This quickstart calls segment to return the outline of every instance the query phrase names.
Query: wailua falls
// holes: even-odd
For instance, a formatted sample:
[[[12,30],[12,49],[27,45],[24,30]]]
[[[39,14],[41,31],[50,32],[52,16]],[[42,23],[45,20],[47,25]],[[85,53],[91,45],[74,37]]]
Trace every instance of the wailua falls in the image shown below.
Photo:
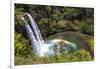
[[[25,23],[25,28],[27,31],[28,36],[31,41],[31,45],[33,49],[33,51],[35,54],[36,55],[40,57],[52,55],[56,55],[54,54],[59,55],[63,52],[61,51],[62,49],[64,53],[65,51],[65,53],[71,50],[76,50],[77,49],[77,45],[71,42],[61,39],[56,39],[44,41],[40,31],[37,25],[32,16],[28,13],[24,13],[24,14],[23,18],[22,16],[21,18]],[[30,21],[30,23],[27,22],[29,21],[27,21],[24,16],[28,17]]]

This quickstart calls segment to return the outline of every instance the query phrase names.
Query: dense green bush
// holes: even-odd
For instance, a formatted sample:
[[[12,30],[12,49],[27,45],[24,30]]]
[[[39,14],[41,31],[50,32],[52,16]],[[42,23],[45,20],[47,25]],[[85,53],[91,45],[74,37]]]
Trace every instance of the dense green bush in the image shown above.
[[[32,46],[29,45],[29,40],[25,39],[22,35],[23,34],[18,33],[15,33],[15,56],[27,57],[33,55],[32,52]]]
[[[26,58],[20,57],[17,56],[15,59],[15,64],[17,65],[30,64],[40,64],[53,63],[57,63],[68,62],[72,62],[85,61],[92,61],[93,60],[90,55],[89,52],[83,49],[82,50],[78,50],[70,53],[59,55],[52,56],[46,57],[39,57],[32,55],[34,56]]]
[[[87,19],[87,22],[84,22],[83,25],[82,29],[84,33],[91,35],[94,35],[94,23],[93,19]]]

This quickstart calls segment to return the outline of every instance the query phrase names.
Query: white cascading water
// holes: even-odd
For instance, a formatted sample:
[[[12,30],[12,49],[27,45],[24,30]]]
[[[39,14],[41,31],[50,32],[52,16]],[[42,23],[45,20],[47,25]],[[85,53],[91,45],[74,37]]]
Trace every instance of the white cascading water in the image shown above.
[[[37,56],[42,56],[51,55],[55,55],[55,52],[53,48],[56,44],[58,46],[58,50],[60,50],[60,47],[59,42],[64,42],[65,44],[69,44],[70,46],[71,47],[75,49],[76,49],[76,45],[73,43],[63,40],[59,39],[49,40],[46,44],[46,41],[45,43],[42,37],[39,29],[36,23],[32,17],[29,13],[25,13],[26,17],[27,15],[30,20],[30,24],[28,24],[26,20],[25,21],[24,17],[20,18],[25,22],[25,27],[27,31],[29,37],[31,41],[31,44],[33,48],[33,50]],[[66,50],[70,49],[69,48],[69,46],[65,47],[68,48]],[[60,53],[60,52],[59,51],[59,53]]]

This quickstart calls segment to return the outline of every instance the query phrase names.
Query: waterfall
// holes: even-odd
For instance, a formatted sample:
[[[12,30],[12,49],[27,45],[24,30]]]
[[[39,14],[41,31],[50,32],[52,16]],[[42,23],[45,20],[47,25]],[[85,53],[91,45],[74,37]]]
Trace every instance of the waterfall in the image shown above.
[[[46,44],[44,41],[41,34],[39,29],[37,25],[32,16],[28,13],[24,13],[24,15],[28,16],[29,20],[30,18],[30,23],[27,22],[24,18],[25,17],[20,18],[24,21],[25,25],[25,27],[27,31],[29,37],[31,41],[31,44],[33,48],[33,53],[34,51],[36,55],[39,56],[51,55],[55,55],[55,52],[54,47],[57,46],[57,53],[60,54],[60,50],[61,46],[59,43],[60,42],[64,42],[66,44],[65,48],[67,51],[71,49],[68,48],[73,47],[71,48],[76,49],[76,44],[72,43],[71,42],[59,39],[57,39],[49,40]]]
[[[39,43],[36,38],[31,28],[25,19],[22,17],[21,20],[22,18],[25,23],[25,27],[29,37],[31,42],[31,44],[34,50],[32,51],[35,51],[36,55],[39,55],[39,45],[40,47]]]
[[[36,23],[30,14],[26,13],[23,13],[28,16],[30,20],[30,23],[32,27],[31,29],[34,31],[35,36],[37,40],[41,47],[44,43],[44,41],[42,37],[39,29]]]

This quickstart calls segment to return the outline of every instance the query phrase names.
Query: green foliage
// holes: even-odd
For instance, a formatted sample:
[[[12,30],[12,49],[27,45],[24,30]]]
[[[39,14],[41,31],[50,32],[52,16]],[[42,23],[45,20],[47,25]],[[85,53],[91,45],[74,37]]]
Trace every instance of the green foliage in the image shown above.
[[[92,50],[94,50],[94,38],[92,36],[90,39],[89,45],[90,44]]]
[[[15,8],[15,23],[16,25],[19,24],[21,25],[23,23],[20,18],[22,17],[24,12],[24,8],[20,8],[22,7],[18,8]]]
[[[34,56],[26,58],[20,57],[16,57],[15,60],[15,64],[17,65],[21,65],[25,64],[23,65],[28,64],[40,64],[53,63],[57,63],[68,62],[72,62],[85,61],[92,61],[91,57],[88,51],[87,51],[83,49],[82,50],[78,50],[71,53],[63,54],[64,55],[59,55],[44,57],[39,57],[32,55]]]
[[[32,55],[32,47],[27,44],[28,42],[29,41],[25,39],[22,35],[23,34],[17,33],[15,33],[15,56],[27,57]]]
[[[91,19],[87,19],[87,22],[84,22],[83,25],[82,29],[84,33],[91,35],[94,35],[94,23],[92,22],[95,22]]]
[[[94,37],[92,36],[90,37],[85,41],[88,42],[89,46],[92,51],[94,51]]]
[[[61,29],[62,28],[66,28],[66,21],[64,20],[60,20],[59,22],[58,20],[57,27]]]
[[[90,55],[89,52],[85,51],[87,50],[81,49],[83,50],[79,50],[73,53],[75,54],[73,55],[77,55],[78,60],[81,61],[87,61],[92,60]]]

